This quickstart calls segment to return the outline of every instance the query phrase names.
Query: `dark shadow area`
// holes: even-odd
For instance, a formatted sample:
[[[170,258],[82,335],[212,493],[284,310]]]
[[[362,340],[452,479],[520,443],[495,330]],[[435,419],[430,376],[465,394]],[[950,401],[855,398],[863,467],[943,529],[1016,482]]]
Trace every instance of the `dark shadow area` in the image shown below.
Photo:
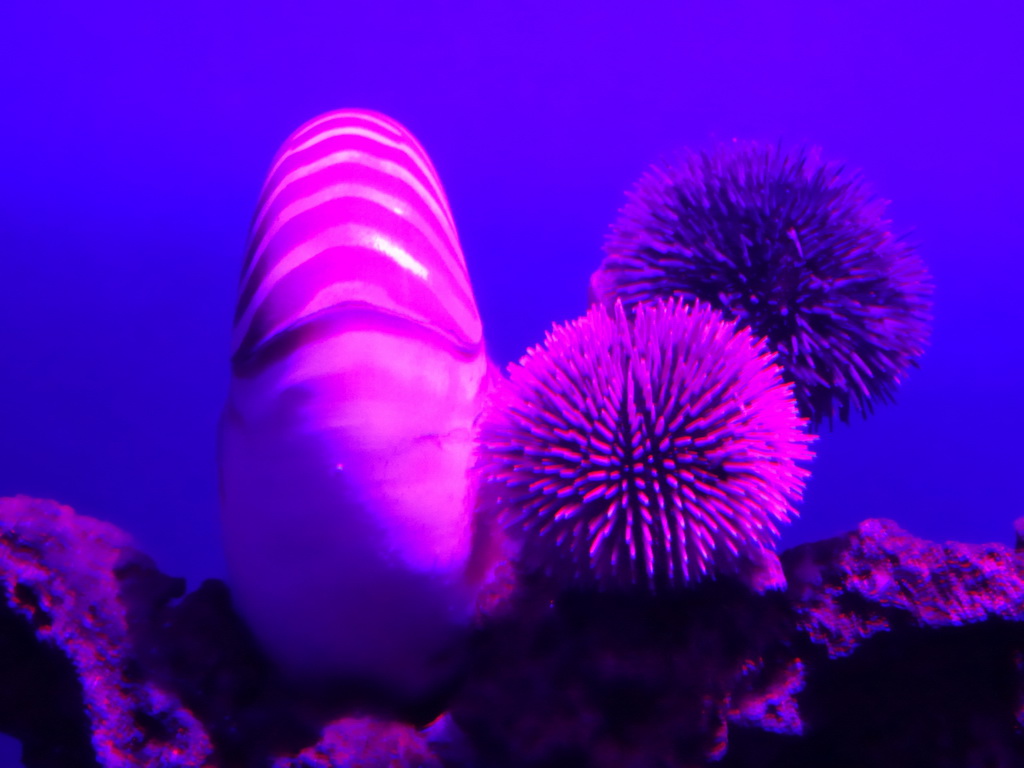
[[[813,665],[804,691],[797,697],[806,728],[804,737],[782,736],[751,729],[731,729],[728,754],[720,764],[723,768],[994,768],[1017,768],[1024,765],[1024,735],[1013,714],[1020,711],[1021,654],[1024,649],[1024,626],[992,618],[977,625],[932,629],[905,628],[898,632],[883,632],[863,642],[851,656]]]
[[[95,753],[91,745],[91,729],[83,704],[82,691],[73,665],[60,649],[38,640],[29,621],[5,605],[0,604],[0,685],[0,731],[19,739],[22,744],[22,762],[33,768],[97,768]]]

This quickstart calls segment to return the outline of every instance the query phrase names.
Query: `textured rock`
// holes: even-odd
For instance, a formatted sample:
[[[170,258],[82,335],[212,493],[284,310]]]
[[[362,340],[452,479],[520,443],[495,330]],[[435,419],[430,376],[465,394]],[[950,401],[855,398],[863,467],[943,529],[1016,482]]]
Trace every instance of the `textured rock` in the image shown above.
[[[653,595],[642,589],[624,593],[556,592],[548,581],[525,578],[513,605],[479,634],[470,678],[452,704],[453,716],[484,754],[483,763],[495,766],[692,766],[725,752],[730,718],[748,723],[760,709],[773,715],[776,727],[796,709],[784,692],[799,686],[774,683],[777,678],[793,679],[793,661],[786,634],[794,619],[779,592],[757,595],[738,582],[724,579],[666,595]]]
[[[294,758],[280,758],[274,761],[273,768],[331,768],[335,766],[346,766],[350,768],[441,768],[441,763],[428,747],[422,735],[411,726],[403,724],[378,721],[370,718],[346,718],[326,726],[318,744],[304,750]]]
[[[22,646],[27,646],[26,623],[42,646],[25,648],[56,700],[52,705],[68,727],[54,734],[53,717],[46,702],[38,702],[42,717],[33,723],[18,712],[25,693],[30,703],[39,693],[32,691],[32,680],[23,678],[7,690],[3,723],[21,720],[11,731],[25,742],[24,760],[29,766],[87,765],[94,759],[111,768],[138,766],[200,766],[206,764],[212,745],[195,717],[167,689],[137,676],[128,630],[128,615],[120,596],[119,571],[151,572],[154,583],[162,580],[149,559],[134,549],[125,533],[113,526],[75,513],[55,503],[21,497],[0,500],[0,580],[3,586],[3,624],[10,628]]]
[[[769,732],[800,735],[803,731],[803,722],[800,716],[795,696],[805,687],[805,664],[797,657],[781,668],[776,668],[770,671],[754,663],[749,664],[750,681],[741,676],[740,684],[729,697],[727,715],[729,721],[737,725],[763,729]]]
[[[916,539],[890,520],[868,520],[846,535],[792,549],[781,556],[789,582],[789,597],[799,619],[793,633],[806,668],[804,688],[797,697],[804,735],[800,739],[758,731],[734,729],[723,768],[808,768],[821,766],[962,768],[966,766],[1017,768],[1024,764],[1024,730],[1021,726],[1022,685],[1024,560],[1009,547],[996,544],[935,543]]]
[[[725,579],[658,599],[639,594],[607,595],[559,592],[539,580],[524,579],[511,608],[480,634],[471,678],[453,704],[453,715],[494,766],[690,766],[724,758],[724,765],[759,767],[919,765],[1024,765],[1024,741],[1021,737],[1024,665],[1024,558],[1003,545],[938,544],[917,539],[888,520],[868,520],[844,536],[795,548],[782,556],[788,590],[758,594]]]
[[[162,575],[117,529],[50,502],[19,498],[0,501],[0,729],[21,739],[28,768],[191,766],[222,768],[363,766],[367,768],[692,767],[715,763],[722,768],[964,768],[1020,768],[1024,760],[1024,555],[1002,545],[938,544],[917,539],[887,520],[867,520],[848,534],[782,553],[786,590],[754,590],[749,579],[718,579],[667,594],[570,592],[535,574],[506,572],[481,620],[463,682],[441,699],[401,711],[373,690],[289,688],[277,676],[232,608],[227,587],[214,580],[183,597],[182,582]]]
[[[1015,620],[1024,619],[1024,560],[1003,544],[977,545],[952,542],[941,544],[916,539],[891,520],[872,519],[862,522],[855,531],[832,540],[800,546],[785,553],[783,560],[793,604],[800,617],[798,626],[816,643],[824,644],[832,657],[849,654],[863,639],[898,626],[940,627],[965,625],[993,617]]]
[[[380,705],[365,692],[345,690],[293,691],[277,677],[234,610],[225,584],[211,579],[183,598],[183,581],[162,575],[121,530],[51,502],[20,497],[0,500],[0,576],[5,600],[0,605],[0,730],[20,738],[27,768],[129,768],[133,766],[266,766],[272,755],[298,754],[293,764],[284,757],[282,765],[331,765],[331,755],[384,755],[401,743],[409,762],[367,762],[367,766],[426,766],[438,764],[412,725],[350,720],[323,728],[353,706]]]

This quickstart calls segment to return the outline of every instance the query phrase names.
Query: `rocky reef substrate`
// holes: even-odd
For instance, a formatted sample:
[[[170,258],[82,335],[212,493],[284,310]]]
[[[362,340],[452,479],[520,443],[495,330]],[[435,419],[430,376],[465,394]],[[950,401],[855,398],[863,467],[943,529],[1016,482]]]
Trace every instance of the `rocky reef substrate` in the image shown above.
[[[672,594],[565,592],[538,576],[521,575],[510,595],[494,602],[474,633],[461,678],[429,701],[397,706],[368,691],[339,686],[299,691],[278,678],[235,613],[227,586],[212,579],[186,595],[183,581],[166,576],[117,528],[50,501],[19,497],[0,500],[0,731],[20,739],[26,768],[117,768],[137,766],[435,768],[690,768],[713,764],[726,768],[1011,767],[1024,765],[1024,553],[1007,546],[928,542],[914,537],[889,520],[866,520],[848,534],[782,552],[785,589],[759,592],[725,576]]]

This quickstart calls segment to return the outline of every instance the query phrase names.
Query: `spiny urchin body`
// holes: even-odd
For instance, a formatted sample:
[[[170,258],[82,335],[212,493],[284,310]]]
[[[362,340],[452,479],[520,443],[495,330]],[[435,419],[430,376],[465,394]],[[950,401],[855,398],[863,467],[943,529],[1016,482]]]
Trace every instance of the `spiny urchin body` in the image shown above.
[[[754,143],[733,143],[710,153],[687,153],[675,163],[653,166],[633,188],[606,242],[606,257],[591,281],[592,299],[609,305],[621,299],[628,309],[641,301],[670,296],[704,300],[766,339],[793,384],[800,412],[815,424],[837,417],[846,422],[852,409],[867,415],[875,400],[890,400],[900,380],[923,352],[931,319],[931,281],[925,266],[909,244],[893,235],[884,214],[886,202],[873,197],[858,174],[847,173],[838,165],[822,162],[817,149],[801,148],[791,151]]]
[[[644,585],[655,588],[689,582],[774,542],[778,524],[792,517],[808,471],[797,463],[811,458],[804,419],[798,416],[792,394],[764,343],[705,304],[686,305],[671,301],[639,306],[631,320],[620,303],[610,312],[595,306],[583,318],[551,329],[542,345],[531,349],[510,371],[510,378],[481,427],[480,471],[491,487],[499,519],[522,541],[524,562],[602,586]]]

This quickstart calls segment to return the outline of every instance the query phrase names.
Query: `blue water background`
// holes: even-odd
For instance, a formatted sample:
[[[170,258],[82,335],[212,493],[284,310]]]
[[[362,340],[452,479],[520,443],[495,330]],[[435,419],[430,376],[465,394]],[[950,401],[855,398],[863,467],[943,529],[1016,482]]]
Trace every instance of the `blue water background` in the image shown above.
[[[730,137],[819,143],[827,155],[862,169],[890,205],[898,229],[911,232],[938,283],[933,345],[890,407],[820,439],[801,519],[785,531],[784,545],[836,534],[873,515],[893,518],[918,535],[936,539],[1012,542],[1012,520],[1024,513],[1021,435],[1024,424],[1024,144],[1018,112],[1024,102],[1024,29],[1019,2],[868,2],[846,5],[814,2],[602,3],[211,3],[185,0],[173,3],[2,3],[0,18],[0,493],[50,497],[128,529],[167,572],[198,580],[224,574],[217,519],[215,429],[227,382],[226,355],[238,268],[259,185],[278,144],[299,124],[325,110],[351,106],[377,109],[405,123],[429,150],[447,189],[470,267],[492,357],[504,365],[540,339],[552,321],[569,320],[585,311],[587,279],[599,260],[602,238],[628,187],[650,162],[682,146],[704,148]]]

